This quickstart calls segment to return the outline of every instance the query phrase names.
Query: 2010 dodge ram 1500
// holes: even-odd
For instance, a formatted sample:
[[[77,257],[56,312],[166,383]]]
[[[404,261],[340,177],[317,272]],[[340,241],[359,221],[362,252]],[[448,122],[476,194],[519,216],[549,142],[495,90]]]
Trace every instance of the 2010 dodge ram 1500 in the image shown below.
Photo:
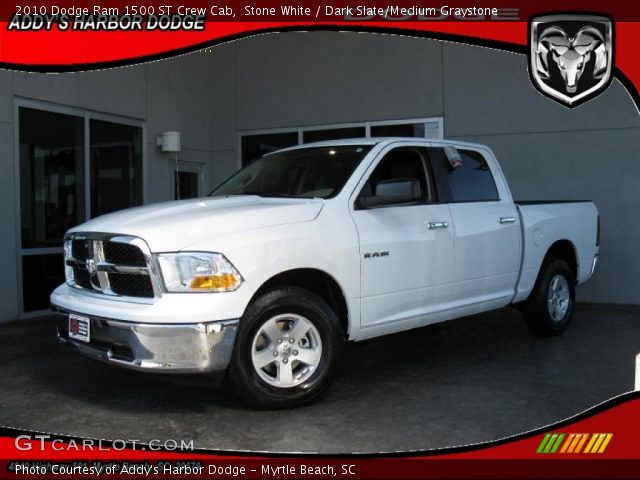
[[[369,138],[311,144],[270,153],[237,172],[207,197],[134,208],[96,218],[69,231],[65,239],[66,282],[51,294],[53,309],[61,314],[57,338],[81,353],[106,362],[138,370],[165,373],[227,373],[233,387],[247,402],[266,407],[295,406],[315,399],[331,382],[346,339],[356,341],[512,305],[520,306],[530,330],[546,336],[564,331],[572,316],[575,286],[591,278],[598,260],[599,216],[592,202],[514,202],[502,172],[489,147],[469,143],[396,138],[374,139]]]

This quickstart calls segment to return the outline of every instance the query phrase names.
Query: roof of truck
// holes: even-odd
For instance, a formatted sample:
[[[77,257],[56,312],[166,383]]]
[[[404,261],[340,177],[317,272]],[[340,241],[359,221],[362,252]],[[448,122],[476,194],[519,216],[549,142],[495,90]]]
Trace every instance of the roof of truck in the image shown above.
[[[354,138],[330,140],[303,144],[277,150],[279,151],[295,150],[296,149],[314,147],[327,147],[355,145],[367,145],[388,144],[396,142],[406,142],[435,143],[443,145],[448,145],[476,147],[486,147],[483,145],[475,143],[453,140],[449,140],[415,137],[362,137],[360,138]]]

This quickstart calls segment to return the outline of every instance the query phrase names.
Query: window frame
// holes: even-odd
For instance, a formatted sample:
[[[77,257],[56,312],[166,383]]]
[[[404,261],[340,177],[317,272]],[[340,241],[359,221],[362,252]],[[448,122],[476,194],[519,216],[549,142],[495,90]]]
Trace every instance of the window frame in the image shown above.
[[[395,125],[415,124],[417,123],[424,124],[425,128],[425,137],[412,137],[418,139],[443,140],[443,117],[425,117],[421,118],[412,118],[388,120],[340,123],[286,127],[282,127],[267,129],[244,130],[238,131],[237,138],[236,160],[238,169],[243,167],[242,160],[242,137],[249,136],[288,133],[297,133],[297,143],[290,147],[305,145],[304,140],[304,132],[350,128],[365,128],[365,138],[384,138],[382,137],[371,137],[371,127]],[[429,132],[428,125],[437,125],[438,134],[437,138],[426,136]]]
[[[175,198],[177,192],[175,190],[175,174],[179,172],[183,172],[195,174],[197,175],[198,187],[198,198],[206,195],[205,190],[206,192],[207,171],[205,163],[195,161],[179,160],[177,162],[177,169],[174,169],[174,193],[173,197]]]
[[[144,120],[126,116],[112,114],[21,97],[14,97],[13,108],[13,141],[14,179],[14,198],[16,215],[15,220],[16,261],[18,313],[20,319],[36,317],[51,313],[49,309],[25,312],[24,308],[22,258],[27,256],[63,253],[63,245],[55,247],[22,248],[22,228],[21,221],[22,217],[20,143],[20,108],[27,108],[46,112],[77,117],[81,118],[83,122],[83,144],[82,149],[84,173],[83,177],[84,193],[84,214],[80,222],[85,222],[90,219],[91,209],[91,163],[90,120],[97,120],[141,128],[142,156],[141,174],[142,178],[142,204],[147,204],[147,137],[146,124]]]

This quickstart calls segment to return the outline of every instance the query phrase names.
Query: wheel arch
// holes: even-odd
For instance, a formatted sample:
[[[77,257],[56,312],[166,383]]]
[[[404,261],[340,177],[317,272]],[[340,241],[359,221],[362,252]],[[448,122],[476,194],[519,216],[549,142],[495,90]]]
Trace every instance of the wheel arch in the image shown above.
[[[552,259],[557,259],[564,260],[570,267],[574,276],[574,280],[578,282],[578,269],[579,265],[576,247],[570,240],[563,239],[555,242],[549,247],[542,262],[539,274],[540,275],[544,266]]]
[[[316,294],[331,306],[338,318],[342,327],[345,338],[348,338],[349,330],[349,309],[344,292],[340,285],[333,276],[322,270],[313,268],[299,268],[278,273],[267,280],[259,287],[250,300],[249,304],[265,292],[273,288],[280,286],[293,286],[302,288]]]

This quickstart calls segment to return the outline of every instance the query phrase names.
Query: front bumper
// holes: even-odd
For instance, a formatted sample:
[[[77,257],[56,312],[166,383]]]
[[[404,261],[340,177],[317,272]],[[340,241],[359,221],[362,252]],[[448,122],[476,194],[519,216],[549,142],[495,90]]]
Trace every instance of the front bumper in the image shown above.
[[[228,320],[188,324],[156,324],[127,322],[78,313],[90,319],[90,343],[68,338],[68,313],[75,313],[52,306],[54,311],[58,315],[57,336],[59,341],[83,355],[103,362],[135,370],[162,373],[184,374],[221,372],[227,368],[232,352],[239,320]]]

